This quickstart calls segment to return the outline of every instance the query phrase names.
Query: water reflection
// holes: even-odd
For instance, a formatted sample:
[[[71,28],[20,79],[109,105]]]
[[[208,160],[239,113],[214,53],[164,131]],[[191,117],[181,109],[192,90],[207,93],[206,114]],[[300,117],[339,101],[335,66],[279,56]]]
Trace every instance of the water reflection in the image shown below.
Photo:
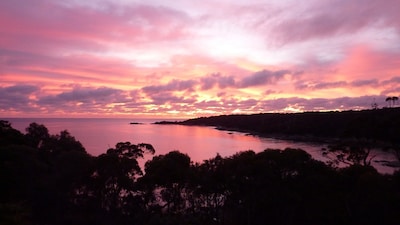
[[[240,151],[251,150],[258,152],[268,148],[275,149],[284,149],[288,147],[304,149],[312,155],[316,160],[327,161],[327,158],[322,156],[321,151],[322,146],[318,144],[280,140],[269,138],[265,138],[243,134],[245,133],[223,131],[208,127],[173,125],[160,125],[150,124],[156,120],[105,119],[8,119],[14,128],[24,132],[26,127],[32,122],[43,124],[48,128],[51,134],[55,134],[66,129],[81,142],[89,153],[96,156],[105,152],[109,147],[114,147],[117,142],[128,141],[134,144],[141,143],[148,143],[153,145],[157,154],[165,154],[173,150],[178,150],[189,155],[193,162],[199,162],[214,157],[217,153],[223,156],[230,156]],[[381,172],[385,172],[392,173],[395,169],[376,163],[372,164]],[[376,159],[393,160],[392,154],[379,152]],[[143,124],[129,124],[133,121],[143,122]],[[152,158],[147,156],[146,159],[141,161],[142,166],[144,161]]]

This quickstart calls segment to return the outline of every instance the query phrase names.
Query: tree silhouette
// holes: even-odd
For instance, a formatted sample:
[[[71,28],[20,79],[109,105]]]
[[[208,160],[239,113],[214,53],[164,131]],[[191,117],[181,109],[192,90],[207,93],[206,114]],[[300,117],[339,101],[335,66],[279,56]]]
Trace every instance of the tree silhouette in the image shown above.
[[[396,96],[390,96],[392,97],[387,97],[385,100],[387,103],[388,101],[389,107],[394,107],[396,102],[396,100],[397,102],[399,98]]]
[[[381,174],[369,165],[373,157],[370,152],[372,141],[361,139],[340,143],[325,152],[338,161],[351,165],[341,168],[333,167],[312,158],[310,154],[300,149],[269,149],[257,153],[251,150],[224,157],[217,154],[215,158],[193,164],[188,155],[175,151],[162,155],[156,156],[145,164],[144,176],[137,161],[146,152],[155,153],[150,144],[133,144],[122,141],[102,155],[92,156],[86,153],[78,141],[66,131],[48,137],[47,129],[42,125],[32,124],[26,136],[12,128],[10,123],[0,120],[0,218],[0,224],[79,224],[137,225],[141,224],[162,225],[181,225],[192,224],[231,225],[296,224],[303,225],[324,224],[328,225],[343,224],[400,224],[399,212],[400,208],[400,171],[390,174]],[[399,140],[394,138],[393,149],[400,152]],[[384,110],[398,116],[398,109]]]
[[[190,174],[191,161],[189,156],[178,151],[172,151],[165,155],[160,155],[155,157],[150,161],[146,162],[145,167],[145,175],[142,180],[146,185],[150,186],[152,190],[148,190],[159,196],[162,201],[152,203],[158,205],[163,209],[166,209],[168,213],[179,212],[185,208],[185,201],[184,196]]]
[[[391,103],[393,99],[391,98],[393,97],[387,97],[385,100],[387,103],[388,101],[389,107],[391,107]]]
[[[26,135],[26,136],[32,147],[39,148],[41,148],[44,141],[47,141],[50,137],[49,131],[48,130],[44,125],[35,123],[31,123],[26,129],[27,134]]]
[[[336,166],[342,163],[348,165],[355,165],[370,166],[373,159],[376,155],[371,155],[372,146],[373,146],[372,142],[365,140],[354,140],[350,141],[344,141],[328,146],[328,149],[323,149],[323,155],[327,157],[331,159],[329,162],[330,165]],[[330,158],[333,156],[335,158]]]
[[[63,130],[59,134],[55,135],[51,135],[51,136],[41,143],[41,149],[47,152],[57,153],[75,151],[86,153],[86,151],[82,144],[73,137],[67,130]]]
[[[143,154],[147,152],[152,154],[155,152],[152,145],[143,143],[135,145],[128,142],[118,142],[115,147],[108,149],[106,153],[100,155],[94,159],[94,165],[91,174],[78,190],[80,200],[80,204],[91,209],[97,215],[101,214],[107,220],[106,224],[122,224],[122,222],[115,221],[111,223],[109,220],[113,220],[113,218],[123,218],[137,214],[140,211],[142,204],[135,187],[137,178],[143,175],[142,171],[137,160],[139,158],[143,158]],[[134,207],[135,211],[132,210]]]
[[[398,101],[399,98],[397,96],[393,96],[392,98],[393,106],[395,106],[395,102]]]
[[[119,142],[118,144],[117,142],[115,149],[111,148],[107,150],[107,154],[116,154],[120,157],[126,157],[130,159],[144,158],[143,157],[145,152],[146,153],[154,154],[155,150],[151,144],[144,143],[140,143],[136,145],[132,144],[129,142]]]
[[[229,179],[228,174],[230,173],[224,168],[226,160],[218,154],[213,158],[205,161],[201,164],[197,164],[194,169],[195,169],[195,173],[194,180],[191,181],[193,186],[195,189],[194,194],[195,209],[202,215],[207,218],[212,218],[213,221],[204,221],[204,223],[209,224],[213,222],[220,221],[222,220],[223,207],[227,198],[229,194],[229,189],[227,184]]]
[[[0,146],[4,146],[6,145],[15,143],[22,144],[25,142],[24,135],[19,131],[13,128],[9,122],[4,120],[0,120]]]

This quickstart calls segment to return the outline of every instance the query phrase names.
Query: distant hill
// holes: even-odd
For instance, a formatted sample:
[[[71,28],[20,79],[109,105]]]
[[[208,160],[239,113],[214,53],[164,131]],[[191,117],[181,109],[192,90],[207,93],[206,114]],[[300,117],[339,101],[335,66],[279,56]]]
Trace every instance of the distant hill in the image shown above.
[[[290,113],[268,113],[245,115],[225,115],[208,117],[204,117],[178,122],[178,124],[189,125],[214,126],[222,129],[243,131],[269,135],[286,135],[294,136],[299,135],[326,138],[363,138],[375,140],[388,141],[398,143],[400,142],[400,108],[386,108],[382,109],[355,111],[345,111]]]

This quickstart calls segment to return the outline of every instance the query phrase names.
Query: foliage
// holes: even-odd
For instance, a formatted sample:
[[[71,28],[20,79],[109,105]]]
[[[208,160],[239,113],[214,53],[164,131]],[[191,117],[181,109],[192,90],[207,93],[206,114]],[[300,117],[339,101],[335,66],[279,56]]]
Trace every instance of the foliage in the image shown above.
[[[8,121],[0,120],[0,146],[4,146],[15,143],[23,143],[25,140],[23,134],[17,130],[12,128],[11,124]]]
[[[400,142],[398,135],[400,132],[400,108],[385,108],[374,110],[350,111],[314,112],[292,113],[268,113],[248,115],[227,115],[197,118],[184,121],[179,124],[192,125],[215,126],[224,129],[239,130],[270,135],[283,136],[291,135],[300,136],[310,136],[314,138],[338,138],[342,139],[347,138],[363,138],[398,143]]]
[[[26,133],[27,131],[26,137],[32,147],[39,148],[39,149],[43,146],[43,142],[47,142],[50,137],[49,131],[48,130],[44,125],[35,123],[31,123],[26,129]]]
[[[399,98],[396,96],[391,96],[393,97],[388,97],[384,100],[387,102],[389,102],[389,107],[394,107],[396,102],[396,100],[397,102]]]
[[[147,153],[154,154],[154,148],[149,144],[132,144],[128,142],[117,143],[115,147],[98,156],[89,156],[78,141],[65,130],[58,135],[50,135],[44,125],[30,124],[26,136],[15,130],[7,121],[0,121],[0,178],[2,182],[0,193],[0,224],[155,224],[227,224],[231,225],[286,224],[400,224],[400,172],[396,172],[392,175],[381,175],[369,164],[367,143],[355,146],[347,142],[328,150],[332,153],[346,154],[338,158],[348,161],[351,165],[344,168],[336,168],[315,160],[307,153],[300,149],[267,149],[261,152],[248,151],[240,152],[228,157],[217,156],[200,163],[193,163],[188,155],[175,151],[155,156],[145,164],[144,174],[137,161]]]
[[[330,162],[331,164],[336,166],[342,163],[349,165],[357,165],[370,166],[371,162],[375,155],[371,155],[371,151],[374,145],[371,141],[365,140],[350,140],[339,142],[332,145],[328,146],[328,149],[323,149],[323,154],[328,157],[335,156]]]

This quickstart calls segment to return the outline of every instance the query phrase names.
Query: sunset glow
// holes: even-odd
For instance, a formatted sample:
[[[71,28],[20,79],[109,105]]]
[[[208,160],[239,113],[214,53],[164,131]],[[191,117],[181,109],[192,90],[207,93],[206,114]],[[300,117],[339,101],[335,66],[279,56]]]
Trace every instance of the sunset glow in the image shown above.
[[[239,113],[323,111],[331,110],[368,109],[374,101],[381,108],[387,106],[386,96],[400,96],[400,0],[342,0],[324,1],[312,0],[300,3],[293,0],[253,0],[239,1],[215,0],[195,1],[179,0],[171,2],[155,0],[144,1],[132,0],[89,0],[85,1],[67,0],[2,0],[0,4],[0,117],[129,117],[184,118]]]

